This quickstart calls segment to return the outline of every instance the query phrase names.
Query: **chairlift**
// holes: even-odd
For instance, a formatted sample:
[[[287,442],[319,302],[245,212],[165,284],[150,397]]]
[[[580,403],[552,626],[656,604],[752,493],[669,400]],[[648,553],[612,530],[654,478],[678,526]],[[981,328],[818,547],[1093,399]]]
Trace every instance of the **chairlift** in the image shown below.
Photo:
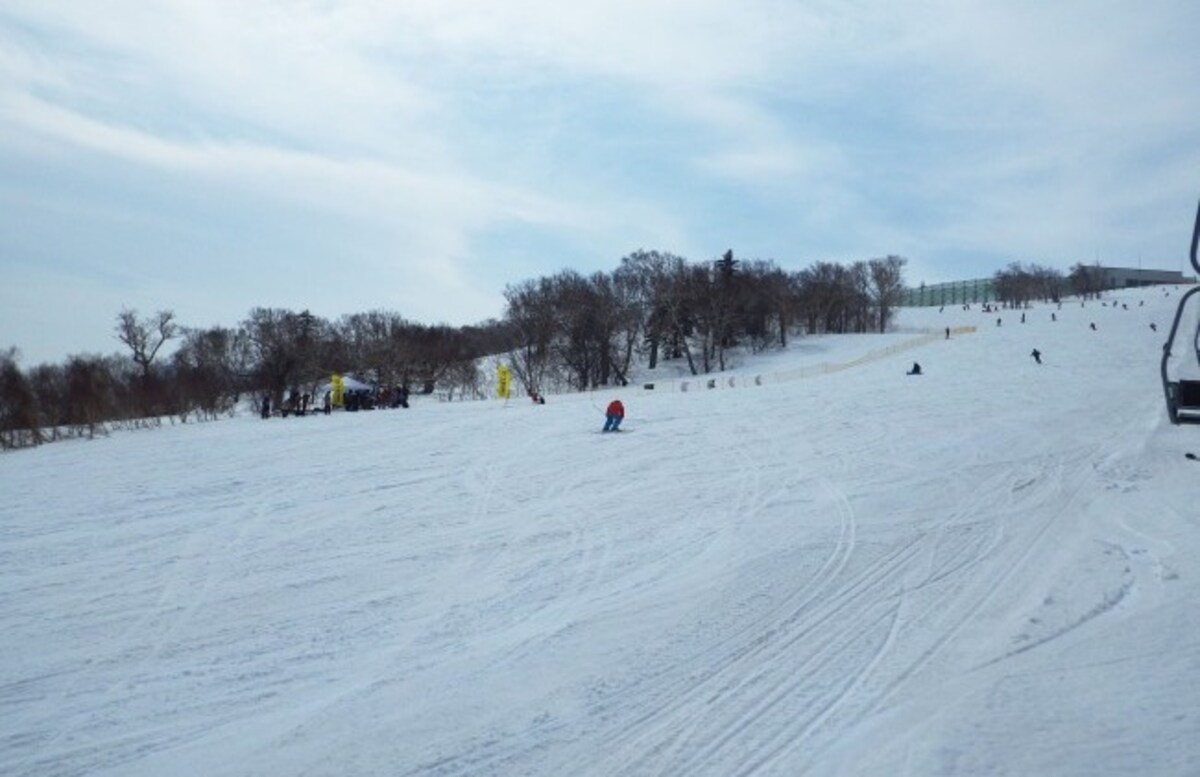
[[[1200,284],[1185,293],[1180,299],[1172,327],[1163,348],[1161,367],[1161,377],[1170,421],[1174,424],[1187,423],[1200,423],[1200,315],[1194,316],[1194,332],[1192,322],[1187,325],[1185,335],[1191,337],[1190,349],[1185,343],[1172,375],[1169,364],[1172,358],[1172,349],[1189,300],[1200,291]],[[1197,259],[1197,244],[1200,239],[1200,205],[1198,205],[1190,250],[1191,265],[1200,279],[1200,264]],[[1193,374],[1188,378],[1180,368],[1185,365],[1190,367]]]

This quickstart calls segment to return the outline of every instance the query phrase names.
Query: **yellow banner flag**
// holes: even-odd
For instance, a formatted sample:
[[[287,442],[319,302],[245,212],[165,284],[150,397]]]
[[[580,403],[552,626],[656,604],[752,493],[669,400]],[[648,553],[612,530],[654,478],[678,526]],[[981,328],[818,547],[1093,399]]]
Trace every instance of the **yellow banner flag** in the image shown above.
[[[509,368],[503,364],[499,364],[497,372],[497,393],[500,398],[504,399],[508,399],[510,395],[511,375]]]
[[[344,382],[341,375],[336,373],[332,375],[331,384],[331,405],[334,407],[344,407]]]

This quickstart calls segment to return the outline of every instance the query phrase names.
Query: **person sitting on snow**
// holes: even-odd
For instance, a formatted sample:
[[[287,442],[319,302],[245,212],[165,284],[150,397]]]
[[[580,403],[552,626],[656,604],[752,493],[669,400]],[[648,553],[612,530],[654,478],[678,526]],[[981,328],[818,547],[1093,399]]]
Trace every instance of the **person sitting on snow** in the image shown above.
[[[602,432],[619,431],[619,427],[624,415],[624,409],[623,405],[619,399],[614,399],[608,406],[605,412],[606,416],[606,421]]]
[[[911,370],[906,373],[908,375],[921,375],[922,373],[921,367],[918,362],[914,362]]]

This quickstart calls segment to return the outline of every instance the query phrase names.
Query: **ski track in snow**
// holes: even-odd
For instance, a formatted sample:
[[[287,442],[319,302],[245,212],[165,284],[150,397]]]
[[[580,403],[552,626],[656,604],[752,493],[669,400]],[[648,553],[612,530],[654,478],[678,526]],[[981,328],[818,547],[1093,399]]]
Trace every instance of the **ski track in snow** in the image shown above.
[[[1190,566],[1200,546],[1195,466],[1181,458],[1196,430],[1166,425],[1155,369],[1161,344],[1146,323],[1167,316],[1173,301],[1156,289],[1121,293],[1147,306],[1105,310],[1035,307],[1027,324],[993,328],[979,311],[902,311],[912,324],[980,325],[980,331],[815,378],[743,389],[665,394],[624,391],[632,437],[596,437],[596,397],[550,397],[547,405],[414,402],[413,409],[264,422],[251,417],[56,445],[0,457],[0,486],[6,494],[0,570],[0,773],[18,775],[468,775],[1123,774],[1185,774],[1200,758],[1200,722],[1192,708],[1199,686]],[[770,359],[770,372],[825,360],[850,362],[879,343],[871,338],[822,338]],[[919,381],[903,376],[914,355],[927,369]],[[1031,341],[1045,353],[1045,370],[1028,363]],[[1086,330],[1099,317],[1106,338]]]

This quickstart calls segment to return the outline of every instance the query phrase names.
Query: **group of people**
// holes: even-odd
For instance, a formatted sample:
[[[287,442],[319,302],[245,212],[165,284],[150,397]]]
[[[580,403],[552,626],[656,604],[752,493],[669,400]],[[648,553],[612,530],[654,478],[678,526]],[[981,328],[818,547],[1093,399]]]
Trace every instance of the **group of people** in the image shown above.
[[[278,409],[281,416],[286,418],[290,415],[304,416],[316,410],[310,408],[311,402],[311,395],[306,392],[302,393],[292,388],[280,403]],[[266,419],[270,418],[272,409],[271,398],[269,394],[263,394],[260,404],[260,410],[261,418]],[[326,391],[323,398],[321,410],[324,414],[329,414],[332,408],[330,392]]]
[[[402,386],[397,386],[387,390],[352,389],[345,391],[342,397],[341,407],[348,411],[370,410],[378,407],[409,408],[409,388]],[[324,392],[319,410],[313,406],[312,397],[309,393],[291,389],[283,398],[276,409],[281,416],[286,418],[290,415],[302,416],[318,412],[328,415],[332,412],[333,406],[332,393],[328,389]],[[260,415],[263,420],[271,417],[273,407],[270,393],[263,395],[260,401]]]

